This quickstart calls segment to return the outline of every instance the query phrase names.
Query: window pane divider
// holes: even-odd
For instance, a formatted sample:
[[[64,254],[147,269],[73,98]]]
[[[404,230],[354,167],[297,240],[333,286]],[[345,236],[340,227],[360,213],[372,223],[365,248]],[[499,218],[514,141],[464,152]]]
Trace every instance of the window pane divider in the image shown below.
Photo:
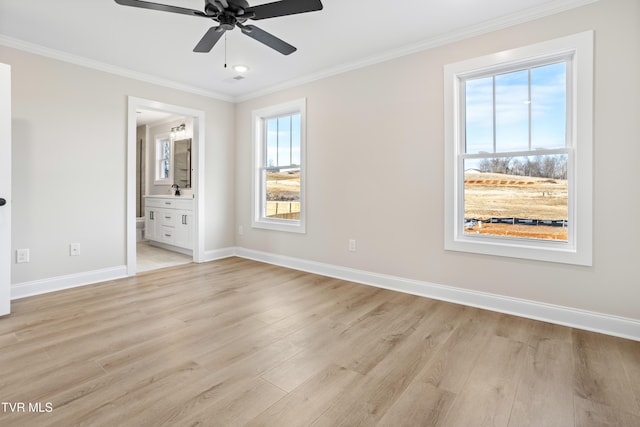
[[[565,146],[564,148],[552,149],[546,149],[527,151],[504,152],[492,153],[463,153],[459,154],[462,159],[474,159],[493,158],[516,157],[530,157],[550,155],[559,154],[565,154],[569,152],[570,148]]]

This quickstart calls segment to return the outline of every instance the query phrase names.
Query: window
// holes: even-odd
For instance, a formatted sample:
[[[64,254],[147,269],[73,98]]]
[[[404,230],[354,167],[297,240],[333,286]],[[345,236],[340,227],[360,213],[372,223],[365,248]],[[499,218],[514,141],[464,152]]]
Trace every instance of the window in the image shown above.
[[[282,231],[305,232],[304,213],[304,180],[305,126],[305,100],[304,99],[253,112],[254,134],[254,158],[253,215],[252,226]]]
[[[155,165],[156,171],[155,184],[171,184],[172,175],[171,172],[171,139],[167,136],[157,137],[155,141],[156,145],[155,147],[156,159]]]
[[[588,32],[445,66],[445,150],[446,160],[445,195],[445,249],[585,265],[591,265],[592,213],[592,72],[593,33]]]

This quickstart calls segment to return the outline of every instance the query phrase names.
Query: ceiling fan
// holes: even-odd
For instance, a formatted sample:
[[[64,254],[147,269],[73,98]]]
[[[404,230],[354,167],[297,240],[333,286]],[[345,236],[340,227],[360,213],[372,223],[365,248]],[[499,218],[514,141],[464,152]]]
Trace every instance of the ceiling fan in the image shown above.
[[[289,55],[297,50],[295,47],[254,25],[244,25],[247,20],[258,20],[321,10],[323,6],[320,0],[282,0],[251,7],[246,0],[205,0],[204,11],[138,0],[114,0],[118,4],[122,5],[209,18],[220,24],[209,29],[195,47],[193,52],[209,52],[226,31],[233,29],[237,26],[246,35],[285,55]]]

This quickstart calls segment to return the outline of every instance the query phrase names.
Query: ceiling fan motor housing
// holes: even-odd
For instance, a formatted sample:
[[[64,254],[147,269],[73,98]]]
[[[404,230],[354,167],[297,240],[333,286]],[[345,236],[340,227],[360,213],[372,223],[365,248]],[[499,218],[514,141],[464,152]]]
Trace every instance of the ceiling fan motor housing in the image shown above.
[[[217,21],[224,30],[233,30],[238,23],[242,24],[248,20],[250,16],[245,17],[245,8],[249,8],[249,3],[245,0],[228,0],[224,1],[216,0],[205,0],[205,13],[213,19]]]
[[[210,16],[218,14],[224,12],[230,13],[234,15],[240,15],[244,14],[244,9],[249,8],[249,3],[245,0],[228,0],[224,1],[216,0],[205,0],[205,5],[204,9],[206,14]]]

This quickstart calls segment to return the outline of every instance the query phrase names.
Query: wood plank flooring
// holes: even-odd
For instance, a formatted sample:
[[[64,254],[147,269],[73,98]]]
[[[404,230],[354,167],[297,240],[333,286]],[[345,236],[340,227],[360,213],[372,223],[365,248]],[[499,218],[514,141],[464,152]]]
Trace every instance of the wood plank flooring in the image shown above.
[[[190,264],[141,274],[135,277],[13,301],[13,314],[0,320],[0,426],[346,426],[640,426],[640,343],[434,300],[412,296],[237,258],[202,264]]]

